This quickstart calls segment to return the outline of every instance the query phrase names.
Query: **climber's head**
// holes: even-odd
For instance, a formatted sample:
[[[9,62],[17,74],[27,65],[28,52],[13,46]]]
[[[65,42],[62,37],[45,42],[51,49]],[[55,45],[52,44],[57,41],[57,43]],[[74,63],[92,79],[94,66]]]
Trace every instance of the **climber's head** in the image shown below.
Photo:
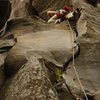
[[[67,6],[65,6],[64,9],[68,14],[70,12],[70,8]]]

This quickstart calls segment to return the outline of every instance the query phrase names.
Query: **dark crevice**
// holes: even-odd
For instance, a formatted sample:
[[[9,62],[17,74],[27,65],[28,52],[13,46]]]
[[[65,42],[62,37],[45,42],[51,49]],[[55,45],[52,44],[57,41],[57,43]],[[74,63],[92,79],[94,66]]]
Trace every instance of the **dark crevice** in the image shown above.
[[[100,1],[100,0],[87,0],[88,3],[92,4],[92,5],[97,7],[97,5]]]
[[[36,10],[32,5],[32,0],[30,0],[30,2],[27,6],[26,4],[27,11],[28,11],[30,16],[32,16],[37,15],[38,17],[38,12]]]
[[[88,100],[95,100],[93,98],[93,96],[87,95]],[[84,96],[84,100],[87,100],[85,97]]]
[[[64,63],[62,70],[64,73],[66,71],[68,66],[71,61],[72,63],[73,57],[73,55],[68,61]],[[79,44],[77,44],[78,50],[77,51],[74,55],[74,59],[76,59],[80,54],[80,48]],[[72,98],[72,100],[76,100],[75,96],[74,96],[72,92],[71,94],[71,91],[69,87],[68,87],[66,83],[66,86],[69,92],[69,96],[70,94]],[[73,27],[75,27],[73,31],[75,32],[76,36],[77,37],[78,37],[78,33],[76,29],[76,25]],[[61,95],[61,98],[63,98],[62,96],[64,95]],[[78,20],[80,16],[79,16],[77,20]],[[77,21],[75,20],[74,20],[75,22]],[[60,92],[58,91],[57,91],[58,93]],[[64,99],[60,99],[62,100]],[[75,42],[76,44],[76,41]],[[67,92],[67,94],[68,94],[68,93]],[[67,97],[68,97],[68,96],[67,95]],[[66,99],[65,98],[65,100],[66,100]],[[70,100],[70,99],[69,98],[69,100]],[[91,98],[91,100],[92,100],[92,99]]]
[[[0,29],[2,29],[5,24],[5,23],[9,17],[10,15],[11,9],[11,5],[9,1],[8,0],[4,1],[6,0],[1,0],[0,3]]]
[[[72,57],[63,65],[63,69],[61,70],[66,71],[67,68],[69,64],[73,59],[73,57]],[[80,47],[78,43],[77,47],[78,45],[78,50],[74,55],[74,59],[76,59],[80,54]]]
[[[1,48],[0,49],[0,53],[6,52],[10,50],[12,47],[13,46],[6,46]]]
[[[78,36],[78,32],[76,28],[76,24],[81,15],[81,11],[80,13],[79,9],[77,9],[78,13],[76,14],[74,14],[74,19],[73,20],[69,20],[71,27],[76,35],[77,38]],[[66,71],[67,68],[69,64],[73,59],[73,57],[72,57],[66,62],[65,63],[63,66],[63,69],[61,70]],[[80,47],[78,43],[77,45],[78,49],[76,53],[74,55],[74,59],[76,59],[80,54]],[[77,43],[75,39],[74,43]],[[74,24],[73,25],[73,23],[74,23]]]

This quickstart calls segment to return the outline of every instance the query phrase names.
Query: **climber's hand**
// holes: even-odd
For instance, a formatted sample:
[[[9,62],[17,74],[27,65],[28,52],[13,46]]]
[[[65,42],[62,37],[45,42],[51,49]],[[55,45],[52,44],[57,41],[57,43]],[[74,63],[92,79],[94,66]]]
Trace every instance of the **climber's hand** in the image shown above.
[[[58,19],[54,22],[57,24],[61,22],[61,19]]]

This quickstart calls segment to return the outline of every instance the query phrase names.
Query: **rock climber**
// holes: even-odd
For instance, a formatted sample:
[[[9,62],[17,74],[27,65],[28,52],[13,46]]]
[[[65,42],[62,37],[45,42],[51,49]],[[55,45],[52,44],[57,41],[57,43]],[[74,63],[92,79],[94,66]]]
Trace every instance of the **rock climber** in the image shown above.
[[[63,7],[65,8],[58,10],[60,11],[48,11],[47,14],[49,18],[48,23],[60,23],[62,20],[71,18],[72,16],[73,18],[73,12],[71,12],[69,7],[67,6]]]

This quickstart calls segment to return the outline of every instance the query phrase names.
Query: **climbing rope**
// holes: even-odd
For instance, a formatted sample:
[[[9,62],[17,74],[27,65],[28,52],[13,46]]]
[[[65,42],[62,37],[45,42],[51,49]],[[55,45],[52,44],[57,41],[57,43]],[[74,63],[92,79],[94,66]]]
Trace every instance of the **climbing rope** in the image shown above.
[[[73,68],[77,78],[79,82],[81,88],[83,92],[86,99],[87,100],[88,100],[88,98],[82,84],[79,78],[78,72],[77,71],[75,65],[74,52],[75,54],[74,47],[74,37],[73,33],[74,33],[68,20],[67,18],[68,25],[71,31],[72,35],[72,41],[73,53],[73,60],[72,64],[74,64],[72,66]]]

